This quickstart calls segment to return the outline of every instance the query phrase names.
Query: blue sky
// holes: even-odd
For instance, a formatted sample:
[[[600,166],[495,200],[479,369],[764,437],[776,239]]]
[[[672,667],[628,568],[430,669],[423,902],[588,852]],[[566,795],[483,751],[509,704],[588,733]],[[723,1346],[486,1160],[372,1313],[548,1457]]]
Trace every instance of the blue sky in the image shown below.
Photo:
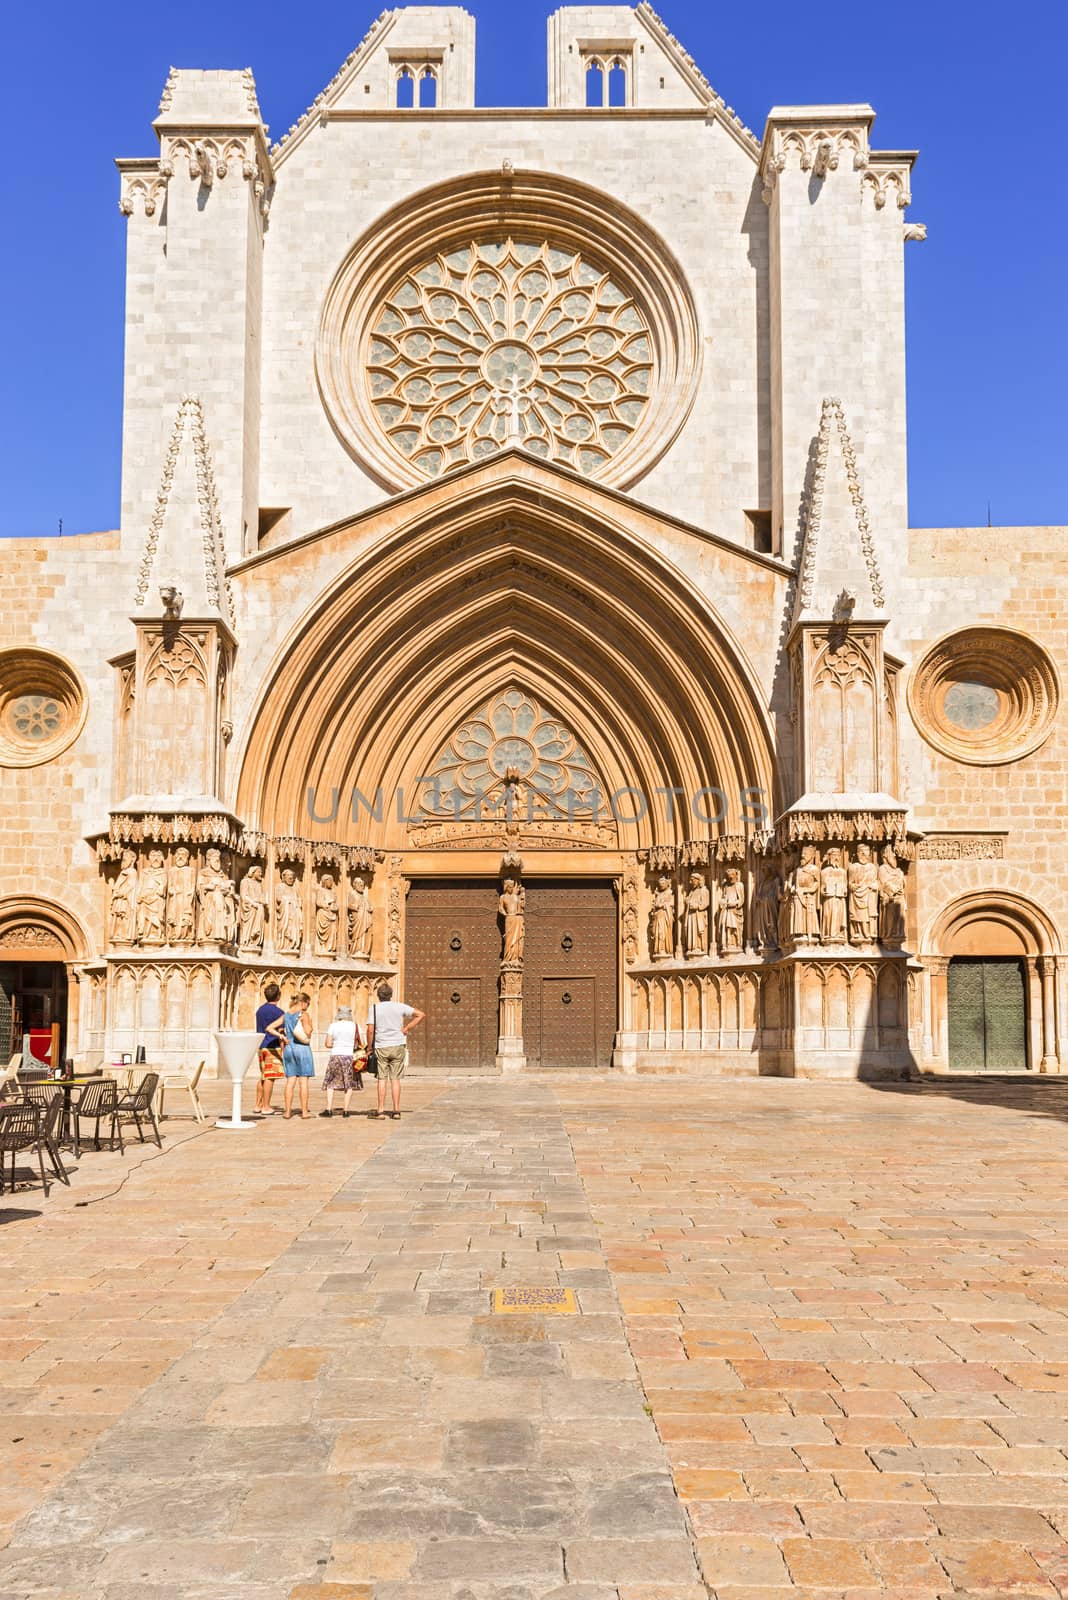
[[[986,523],[1020,524],[1068,522],[1065,269],[1068,227],[1060,119],[1068,29],[1064,0],[1024,0],[1010,9],[981,0],[930,0],[921,8],[799,6],[794,0],[764,0],[759,7],[694,0],[662,0],[662,14],[724,97],[759,134],[771,104],[871,101],[878,113],[874,142],[883,148],[920,148],[909,219],[928,223],[928,240],[907,248],[911,522],[918,526]],[[180,7],[58,1],[50,6],[13,6],[5,24],[0,78],[10,143],[0,170],[0,212],[6,223],[0,270],[4,357],[0,409],[1,535],[51,535],[116,527],[119,513],[124,230],[112,157],[154,153],[153,117],[169,65],[254,68],[264,115],[280,135],[327,82],[377,13],[377,5],[263,0],[255,9],[217,0],[184,0]],[[478,21],[478,99],[485,104],[545,103],[545,20],[551,0],[467,0]]]

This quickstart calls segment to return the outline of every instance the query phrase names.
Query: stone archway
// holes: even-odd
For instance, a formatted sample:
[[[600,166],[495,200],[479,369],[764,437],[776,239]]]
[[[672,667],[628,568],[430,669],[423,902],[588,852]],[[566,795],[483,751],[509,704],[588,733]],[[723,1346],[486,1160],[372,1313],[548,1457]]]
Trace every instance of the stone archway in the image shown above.
[[[333,580],[284,643],[263,686],[239,758],[234,810],[265,845],[267,893],[272,898],[282,847],[301,856],[294,875],[310,913],[328,871],[333,892],[355,850],[361,851],[360,878],[373,871],[375,959],[404,969],[406,898],[412,880],[497,880],[504,856],[522,855],[524,877],[616,885],[619,959],[615,966],[617,1036],[629,1031],[640,988],[625,969],[643,959],[649,906],[665,870],[682,894],[694,870],[714,882],[731,861],[753,871],[757,803],[772,817],[782,805],[769,718],[755,673],[713,606],[649,540],[629,532],[621,505],[575,479],[512,454],[433,488]],[[463,731],[506,711],[525,704],[537,724],[557,727],[560,764],[593,775],[602,801],[599,818],[506,813],[441,821],[417,817],[411,802],[416,779],[433,771],[457,778]],[[510,775],[504,753],[490,774],[518,798],[532,769],[524,769],[522,728],[510,733],[517,764]]]
[[[1030,898],[1006,889],[973,890],[948,902],[929,920],[919,952],[925,968],[925,1037],[936,1066],[951,1070],[1034,1070],[1056,1073],[1068,1058],[1064,1018],[1068,961],[1057,925],[1044,909]]]
[[[77,987],[75,963],[86,958],[87,940],[79,921],[60,904],[36,896],[13,896],[0,900],[0,1061],[22,1049],[26,1034],[39,1035],[54,1024],[60,1027],[60,1049],[65,1056],[77,1048]]]
[[[301,832],[309,787],[315,795],[396,792],[406,776],[421,773],[460,722],[491,694],[516,681],[568,719],[611,785],[641,787],[649,805],[633,842],[640,847],[708,833],[672,795],[718,786],[727,798],[720,832],[743,832],[744,791],[759,788],[772,815],[781,804],[768,715],[754,674],[717,613],[680,572],[619,523],[594,520],[586,487],[547,469],[536,482],[528,462],[510,472],[504,462],[493,477],[456,475],[446,507],[405,524],[349,567],[317,601],[278,652],[239,759],[235,810],[250,826],[278,832]],[[368,842],[393,850],[404,843],[394,807]]]

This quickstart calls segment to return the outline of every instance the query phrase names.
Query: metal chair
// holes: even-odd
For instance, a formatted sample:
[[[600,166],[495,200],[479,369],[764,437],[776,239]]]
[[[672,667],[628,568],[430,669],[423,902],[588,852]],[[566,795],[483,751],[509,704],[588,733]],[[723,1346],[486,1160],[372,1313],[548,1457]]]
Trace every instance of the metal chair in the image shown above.
[[[34,1104],[40,1109],[42,1136],[55,1174],[62,1182],[69,1185],[69,1179],[59,1152],[59,1146],[65,1133],[64,1122],[66,1104],[62,1087],[54,1083],[22,1085],[22,1101]]]
[[[93,1119],[95,1124],[94,1141],[96,1149],[101,1149],[100,1134],[100,1124],[106,1117],[111,1123],[110,1141],[113,1146],[117,1140],[120,1151],[124,1153],[121,1124],[118,1119],[118,1095],[115,1082],[110,1079],[101,1078],[85,1085],[76,1101],[72,1101],[71,1112],[71,1125],[76,1159],[81,1156],[80,1124],[82,1120]]]
[[[136,1125],[140,1141],[145,1142],[141,1118],[145,1117],[151,1124],[158,1147],[162,1149],[162,1142],[153,1099],[160,1079],[157,1073],[146,1073],[136,1088],[123,1095],[116,1101],[114,1125],[121,1131],[122,1120],[133,1120]]]
[[[3,1160],[5,1154],[10,1154],[10,1187],[13,1194],[15,1189],[15,1157],[19,1152],[36,1149],[45,1197],[50,1193],[44,1162],[45,1141],[42,1130],[42,1113],[40,1107],[30,1102],[24,1102],[0,1108],[0,1194],[4,1189]]]
[[[159,1106],[159,1115],[161,1119],[164,1115],[164,1103],[166,1090],[171,1088],[188,1091],[193,1105],[194,1115],[199,1123],[207,1120],[196,1089],[206,1064],[206,1060],[202,1058],[192,1074],[183,1068],[164,1072],[160,1079]]]
[[[22,1063],[22,1053],[18,1052],[12,1055],[6,1066],[0,1068],[0,1094],[7,1087],[12,1089],[16,1086],[18,1073]]]

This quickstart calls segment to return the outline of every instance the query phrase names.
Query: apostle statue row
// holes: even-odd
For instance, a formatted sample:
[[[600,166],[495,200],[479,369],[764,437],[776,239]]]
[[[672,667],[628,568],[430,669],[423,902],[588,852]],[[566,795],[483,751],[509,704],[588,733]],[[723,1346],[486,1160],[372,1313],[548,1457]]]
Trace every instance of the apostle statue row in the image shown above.
[[[225,869],[220,848],[208,848],[201,863],[186,846],[178,846],[168,862],[162,849],[150,849],[139,871],[136,850],[124,849],[119,871],[111,887],[108,920],[109,939],[114,944],[153,947],[192,945],[231,945],[250,955],[262,953],[272,912],[262,864],[252,863],[238,885]],[[313,899],[312,953],[333,958],[343,953],[341,939],[343,910],[346,920],[347,956],[362,960],[371,956],[373,909],[368,888],[362,876],[353,879],[343,908],[344,882],[325,872],[316,880]],[[275,954],[297,956],[305,952],[305,895],[294,867],[281,869],[273,904],[273,943]]]
[[[870,844],[858,843],[851,862],[847,847],[831,846],[822,853],[816,844],[803,846],[798,864],[783,877],[775,860],[763,861],[753,904],[751,941],[757,950],[786,949],[802,944],[902,947],[905,937],[905,876],[892,845],[887,844],[877,865]],[[699,872],[690,872],[680,914],[671,877],[661,874],[653,891],[648,929],[649,958],[653,961],[671,960],[676,954],[676,919],[684,960],[740,954],[745,946],[747,892],[741,868],[731,866],[716,887],[715,902],[706,878]]]

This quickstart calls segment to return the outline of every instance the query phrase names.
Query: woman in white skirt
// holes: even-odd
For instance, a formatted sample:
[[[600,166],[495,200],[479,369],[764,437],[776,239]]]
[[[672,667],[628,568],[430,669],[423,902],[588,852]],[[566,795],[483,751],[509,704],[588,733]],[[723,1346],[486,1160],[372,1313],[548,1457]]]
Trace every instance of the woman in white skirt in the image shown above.
[[[342,1115],[348,1118],[350,1097],[353,1089],[363,1090],[362,1067],[366,1054],[363,1041],[354,1019],[351,1007],[339,1005],[335,1019],[331,1022],[325,1040],[325,1046],[330,1053],[323,1084],[326,1095],[326,1107],[319,1116],[328,1118],[332,1116],[334,1091],[341,1089],[344,1093]]]

